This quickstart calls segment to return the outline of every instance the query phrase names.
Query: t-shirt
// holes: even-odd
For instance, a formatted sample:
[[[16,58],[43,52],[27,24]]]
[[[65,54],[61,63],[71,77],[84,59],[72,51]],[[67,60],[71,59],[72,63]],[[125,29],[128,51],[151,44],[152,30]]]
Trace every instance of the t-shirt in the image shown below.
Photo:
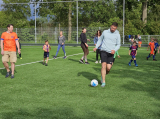
[[[16,53],[16,40],[18,40],[17,34],[14,32],[10,33],[6,32],[3,32],[1,36],[1,40],[3,40],[4,44],[4,51],[15,51]]]
[[[154,51],[154,45],[155,43],[154,42],[150,42],[149,44],[151,52],[152,51]]]
[[[132,56],[136,54],[137,46],[131,46],[130,49],[131,50],[131,54],[130,55]]]
[[[155,43],[155,48],[156,50],[158,46],[159,48],[159,44],[157,43]]]

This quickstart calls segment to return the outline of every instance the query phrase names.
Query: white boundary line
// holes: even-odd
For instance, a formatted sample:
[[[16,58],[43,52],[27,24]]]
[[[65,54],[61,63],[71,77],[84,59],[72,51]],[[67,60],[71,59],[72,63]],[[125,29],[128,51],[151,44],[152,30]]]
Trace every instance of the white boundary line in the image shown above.
[[[15,67],[26,65],[31,64],[42,62],[44,61],[42,60],[38,61],[22,64],[18,65],[15,65]],[[66,57],[77,56],[75,55],[85,54],[83,53],[76,53],[78,54],[69,55]],[[55,58],[57,59],[64,58],[62,57],[57,57],[59,58]],[[48,59],[50,60],[54,60],[53,57],[52,59]],[[4,68],[0,68],[1,69],[5,69],[5,66]],[[92,52],[94,51],[89,51]],[[78,62],[78,61],[77,60],[77,62]]]

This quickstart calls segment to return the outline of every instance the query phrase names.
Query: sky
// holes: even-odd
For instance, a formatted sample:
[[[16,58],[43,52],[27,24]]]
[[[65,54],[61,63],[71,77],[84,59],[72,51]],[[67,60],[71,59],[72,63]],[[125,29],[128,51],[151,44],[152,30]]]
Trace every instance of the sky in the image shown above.
[[[34,21],[35,17],[34,15],[35,7],[34,8],[33,4],[30,5],[31,11],[31,17],[28,18],[28,20],[29,20],[33,19]],[[0,12],[2,9],[1,4],[3,4],[3,0],[0,0]],[[36,15],[37,18],[40,16]],[[38,7],[39,7],[39,5],[35,6]]]

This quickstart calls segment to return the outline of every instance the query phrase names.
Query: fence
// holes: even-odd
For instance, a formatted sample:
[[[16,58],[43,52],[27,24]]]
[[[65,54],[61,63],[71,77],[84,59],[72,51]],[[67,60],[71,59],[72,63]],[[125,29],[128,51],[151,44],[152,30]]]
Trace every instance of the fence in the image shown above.
[[[78,40],[77,37],[77,27],[72,27],[71,38],[72,39],[68,39],[68,28],[66,27],[60,27],[62,28],[56,27],[51,27],[43,28],[45,27],[41,27],[37,28],[37,29],[35,34],[35,28],[14,28],[14,32],[16,32],[20,38],[21,43],[44,43],[45,40],[49,40],[49,42],[54,44],[58,43],[59,30],[62,30],[64,35],[66,39],[66,43],[80,43],[80,36],[82,29],[83,28],[79,28],[78,31]],[[98,29],[102,31],[108,29],[107,27],[89,27],[85,29],[87,29],[87,33],[86,34],[87,38],[91,40],[90,44],[91,43],[93,43],[93,40],[95,35]],[[150,41],[151,37],[157,38],[158,40],[160,39],[160,35],[141,35],[143,45],[144,44],[148,44]],[[122,27],[119,27],[118,29],[121,35],[121,42],[123,45],[123,39],[122,37],[123,31]],[[1,34],[7,30],[6,28],[0,28],[0,34]],[[130,44],[129,39],[124,39],[124,44]],[[36,33],[36,38],[35,36]]]

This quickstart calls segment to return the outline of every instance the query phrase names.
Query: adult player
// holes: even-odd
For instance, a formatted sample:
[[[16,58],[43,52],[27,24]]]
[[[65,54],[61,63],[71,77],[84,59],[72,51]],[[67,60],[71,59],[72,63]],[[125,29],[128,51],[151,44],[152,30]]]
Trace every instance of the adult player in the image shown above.
[[[91,41],[90,40],[86,38],[86,30],[87,32],[86,28],[82,28],[82,32],[80,36],[81,40],[81,47],[84,53],[83,57],[79,60],[82,64],[83,62],[84,64],[83,59],[85,59],[85,64],[89,64],[87,60],[87,56],[89,53],[87,41]]]
[[[65,46],[65,36],[63,36],[63,32],[61,30],[60,32],[60,36],[58,38],[58,46],[56,54],[53,58],[56,59],[56,58],[61,47],[62,47],[64,54],[63,60],[64,59],[68,58],[66,57]]]
[[[101,87],[104,87],[105,85],[105,80],[106,74],[108,74],[112,66],[113,61],[113,57],[116,51],[118,51],[120,47],[120,35],[118,29],[117,31],[118,23],[114,22],[111,26],[110,29],[103,31],[103,32],[96,45],[96,48],[93,49],[95,52],[101,43],[102,43],[101,50],[101,61],[102,65],[101,74],[101,80],[102,84]]]
[[[8,30],[7,31],[2,33],[1,38],[1,50],[2,60],[3,64],[7,71],[6,78],[10,76],[11,73],[11,78],[14,78],[14,74],[15,64],[17,60],[16,51],[16,45],[18,49],[18,53],[20,54],[19,44],[17,35],[14,31],[13,33],[13,26],[12,24],[8,24],[7,27]],[[10,60],[11,64],[11,71],[10,71],[8,63]]]

